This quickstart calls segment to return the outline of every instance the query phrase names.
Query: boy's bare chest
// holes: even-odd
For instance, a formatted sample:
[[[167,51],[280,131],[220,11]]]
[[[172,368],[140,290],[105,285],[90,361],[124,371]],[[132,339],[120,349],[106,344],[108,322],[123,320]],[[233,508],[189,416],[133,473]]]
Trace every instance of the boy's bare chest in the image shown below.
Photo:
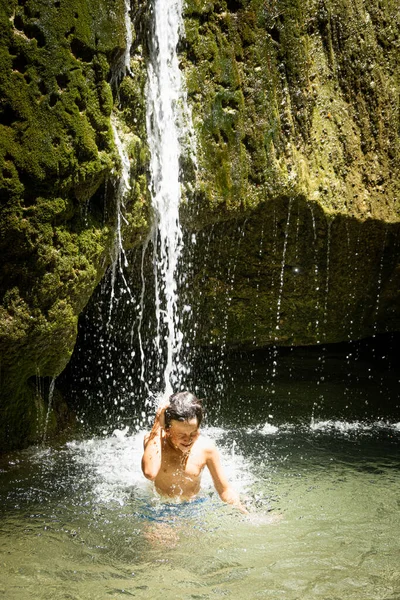
[[[193,449],[188,455],[178,454],[172,451],[167,450],[163,452],[161,466],[161,471],[164,476],[168,475],[172,477],[186,477],[192,479],[198,478],[200,475],[204,467],[204,461],[200,452],[195,451]]]

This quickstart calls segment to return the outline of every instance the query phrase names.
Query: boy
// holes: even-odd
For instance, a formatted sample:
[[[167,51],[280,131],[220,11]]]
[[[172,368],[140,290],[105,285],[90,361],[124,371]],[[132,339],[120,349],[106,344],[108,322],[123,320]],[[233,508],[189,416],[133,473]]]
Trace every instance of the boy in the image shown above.
[[[231,488],[222,468],[218,451],[212,441],[201,436],[199,430],[203,416],[203,407],[201,401],[188,391],[173,394],[168,402],[160,406],[156,414],[154,424],[150,433],[146,435],[144,442],[144,452],[142,460],[142,470],[146,478],[154,482],[157,492],[163,496],[174,497],[187,501],[192,499],[200,492],[201,474],[206,465],[209,470],[215,487],[222,500],[239,508],[244,513],[248,513],[240,501],[239,495]]]

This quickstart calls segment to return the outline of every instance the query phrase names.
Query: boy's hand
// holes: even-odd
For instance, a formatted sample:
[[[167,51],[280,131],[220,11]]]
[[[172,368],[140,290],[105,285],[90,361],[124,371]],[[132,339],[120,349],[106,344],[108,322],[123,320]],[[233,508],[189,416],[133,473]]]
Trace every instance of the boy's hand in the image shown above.
[[[169,406],[170,405],[168,400],[163,400],[160,404],[157,410],[155,419],[159,424],[161,428],[165,428],[165,411]]]

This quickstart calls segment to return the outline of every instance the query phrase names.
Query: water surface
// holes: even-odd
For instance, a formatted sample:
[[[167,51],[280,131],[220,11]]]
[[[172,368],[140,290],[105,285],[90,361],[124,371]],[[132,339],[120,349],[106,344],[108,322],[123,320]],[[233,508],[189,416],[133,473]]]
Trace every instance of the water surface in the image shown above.
[[[237,428],[206,428],[204,433],[214,438],[222,451],[227,474],[246,499],[251,514],[247,517],[220,502],[214,493],[209,477],[205,477],[202,500],[180,506],[160,503],[139,470],[143,431],[131,435],[122,431],[92,439],[72,441],[54,448],[34,448],[3,457],[1,464],[0,594],[8,600],[43,599],[159,598],[168,599],[209,598],[366,599],[400,598],[399,449],[400,423],[372,423],[315,420],[307,425],[274,424]]]

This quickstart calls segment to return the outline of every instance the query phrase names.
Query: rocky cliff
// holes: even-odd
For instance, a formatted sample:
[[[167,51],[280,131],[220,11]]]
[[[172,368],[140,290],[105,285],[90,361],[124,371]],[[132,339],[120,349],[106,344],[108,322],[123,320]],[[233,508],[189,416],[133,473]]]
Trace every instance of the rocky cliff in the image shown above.
[[[188,0],[186,12],[186,39],[181,48],[197,134],[199,168],[194,196],[184,209],[188,225],[198,232],[191,283],[196,301],[199,343],[264,346],[270,344],[311,344],[360,338],[399,327],[399,145],[399,12],[397,2],[330,0],[262,0],[215,2]]]
[[[110,261],[116,218],[115,182],[119,161],[112,134],[110,119],[114,101],[110,82],[120,73],[125,47],[124,5],[121,1],[2,0],[0,8],[0,240],[1,258],[0,281],[0,448],[26,444],[41,438],[46,417],[49,380],[60,373],[68,362],[75,343],[78,317]],[[65,407],[56,393],[48,429],[56,427],[54,414],[65,415]]]
[[[184,156],[181,167],[186,184],[181,216],[188,234],[186,288],[197,325],[192,340],[198,345],[257,347],[274,344],[311,344],[352,339],[399,328],[399,13],[397,0],[188,0],[185,7],[185,32],[180,51],[199,149],[197,172]],[[120,161],[112,133],[111,122],[117,127],[131,160],[131,189],[124,205],[124,244],[127,249],[140,243],[151,219],[147,196],[144,91],[150,4],[132,0],[133,42],[129,73],[124,77],[126,42],[125,6],[123,0],[2,0],[0,8],[0,189],[1,199],[0,344],[1,394],[0,448],[21,446],[41,438],[46,415],[49,381],[64,370],[74,348],[78,318],[111,259],[118,209],[118,176]],[[49,426],[55,429],[67,410],[56,392]],[[134,268],[132,289],[140,287],[140,276]]]

